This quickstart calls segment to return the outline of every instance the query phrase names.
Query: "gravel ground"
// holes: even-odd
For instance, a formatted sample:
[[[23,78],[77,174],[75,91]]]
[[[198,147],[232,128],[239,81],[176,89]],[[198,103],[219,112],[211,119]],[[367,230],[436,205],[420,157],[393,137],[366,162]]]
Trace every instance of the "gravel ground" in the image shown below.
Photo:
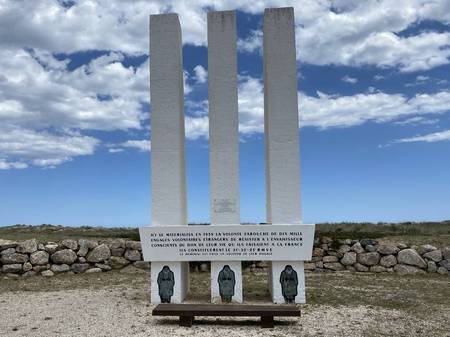
[[[58,276],[51,279],[37,277],[21,280],[0,280],[0,336],[59,336],[204,336],[311,336],[450,336],[450,277],[399,277],[395,275],[364,275],[341,273],[307,275],[307,293],[309,304],[302,306],[302,318],[277,318],[275,329],[261,329],[257,318],[197,317],[192,328],[179,328],[177,318],[152,317],[148,294],[148,274],[121,274],[116,271],[98,275]],[[252,284],[245,295],[249,302],[261,303],[267,300],[264,275],[247,274],[243,284]],[[208,273],[194,273],[192,277],[192,293],[190,301],[207,298]]]

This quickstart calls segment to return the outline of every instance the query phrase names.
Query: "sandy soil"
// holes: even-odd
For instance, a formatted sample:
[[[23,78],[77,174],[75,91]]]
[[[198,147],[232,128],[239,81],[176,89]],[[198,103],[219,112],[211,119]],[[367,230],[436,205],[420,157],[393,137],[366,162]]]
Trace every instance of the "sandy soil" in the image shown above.
[[[274,329],[261,329],[257,318],[196,317],[193,328],[179,328],[177,318],[152,317],[148,294],[148,274],[133,275],[111,272],[98,275],[58,276],[48,280],[38,277],[21,280],[0,280],[0,336],[97,336],[225,336],[229,337],[260,336],[450,336],[450,277],[399,277],[395,275],[359,275],[344,273],[322,274],[307,274],[308,305],[302,306],[302,318],[278,318]],[[250,303],[267,301],[264,275],[245,275],[247,284],[254,285],[244,294]],[[191,275],[193,287],[190,301],[207,298],[208,273]]]

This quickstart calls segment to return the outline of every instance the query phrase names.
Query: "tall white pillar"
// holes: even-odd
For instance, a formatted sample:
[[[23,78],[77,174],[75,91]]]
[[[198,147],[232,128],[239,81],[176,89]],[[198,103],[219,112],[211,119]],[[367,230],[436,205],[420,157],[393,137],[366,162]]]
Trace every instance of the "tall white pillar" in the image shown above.
[[[293,8],[265,9],[263,24],[264,92],[265,139],[266,161],[266,194],[267,222],[274,224],[301,224],[300,171],[299,146],[299,130],[296,59],[294,15]],[[283,261],[271,263],[269,282],[273,303],[284,303],[280,281],[280,274],[288,264],[297,272],[298,280],[298,294],[295,299],[296,303],[305,303],[303,262]]]
[[[209,138],[210,172],[210,212],[212,225],[240,224],[239,173],[239,143],[238,120],[237,74],[236,27],[236,16],[234,11],[208,12],[208,83],[209,105]],[[235,275],[235,288],[232,302],[242,302],[242,273],[240,261],[211,261],[211,302],[221,302],[221,297],[219,292],[218,275],[225,265],[229,266]]]
[[[185,170],[185,154],[184,143],[185,139],[183,77],[181,28],[177,14],[150,15],[150,75],[151,109],[151,141],[152,147],[151,154],[152,214],[152,226],[187,225],[186,185]],[[157,280],[158,275],[164,266],[168,266],[174,274],[174,287],[171,303],[180,303],[187,294],[189,287],[188,276],[189,270],[187,262],[153,262],[151,270],[151,303],[160,303]]]

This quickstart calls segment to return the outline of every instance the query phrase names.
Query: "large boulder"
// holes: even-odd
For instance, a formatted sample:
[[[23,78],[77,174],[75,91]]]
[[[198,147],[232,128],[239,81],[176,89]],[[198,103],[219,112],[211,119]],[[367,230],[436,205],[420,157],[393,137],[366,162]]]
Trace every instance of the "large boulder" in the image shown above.
[[[110,249],[115,249],[120,248],[125,249],[126,247],[126,243],[125,239],[115,239],[109,243],[109,244]]]
[[[421,255],[422,255],[429,252],[433,251],[437,249],[436,247],[428,244],[424,245],[421,245],[417,247],[417,253]]]
[[[395,256],[393,255],[388,255],[381,257],[380,261],[380,265],[387,268],[395,266],[397,264],[397,260]]]
[[[0,239],[0,251],[5,249],[12,248],[16,247],[18,243],[15,241]]]
[[[89,252],[86,258],[88,262],[95,263],[96,263],[108,260],[110,258],[111,254],[109,247],[105,244],[101,244],[93,249],[93,250]]]
[[[141,253],[137,250],[127,249],[125,252],[124,257],[129,260],[132,261],[137,261],[141,260]]]
[[[434,250],[429,252],[428,252],[424,254],[423,253],[423,257],[433,261],[436,262],[437,262],[441,261],[443,256],[441,250]]]
[[[78,246],[78,244],[76,240],[67,239],[62,241],[61,241],[60,245],[64,248],[66,248],[70,249],[74,251],[77,250]]]
[[[3,251],[1,255],[0,261],[4,264],[13,264],[24,263],[28,261],[28,259],[29,259],[27,254],[11,253],[3,253],[6,251]]]
[[[66,264],[70,265],[74,263],[76,261],[77,257],[76,253],[73,251],[69,249],[64,249],[54,253],[51,255],[51,259],[54,263],[59,264]]]
[[[16,251],[19,253],[28,253],[30,254],[38,250],[38,244],[35,238],[30,240],[28,240],[20,242],[16,247]]]
[[[44,265],[48,263],[49,259],[49,254],[45,251],[36,251],[30,255],[30,260],[31,264],[36,265]]]
[[[98,243],[97,242],[92,240],[81,239],[78,241],[79,247],[79,249],[77,253],[78,256],[84,257],[88,254],[89,250],[96,248],[98,245]]]
[[[357,255],[357,261],[361,264],[368,266],[371,266],[376,265],[379,263],[380,259],[380,254],[377,252],[369,252],[365,253],[362,253]]]
[[[425,272],[425,271],[421,269],[411,265],[399,264],[398,264],[394,266],[394,271],[398,273],[403,275],[406,274],[424,274]]]
[[[397,254],[399,250],[399,248],[393,245],[381,245],[377,247],[377,252],[383,255],[390,255]]]
[[[357,260],[357,256],[355,252],[346,252],[341,260],[341,262],[342,264],[347,266],[355,264]]]
[[[359,254],[359,253],[363,253],[365,250],[362,246],[360,242],[356,242],[351,248],[351,251],[353,251]]]
[[[410,248],[411,249],[404,249],[399,252],[397,256],[398,263],[407,265],[416,266],[420,268],[425,268],[427,267],[427,263],[425,261],[415,250]]]

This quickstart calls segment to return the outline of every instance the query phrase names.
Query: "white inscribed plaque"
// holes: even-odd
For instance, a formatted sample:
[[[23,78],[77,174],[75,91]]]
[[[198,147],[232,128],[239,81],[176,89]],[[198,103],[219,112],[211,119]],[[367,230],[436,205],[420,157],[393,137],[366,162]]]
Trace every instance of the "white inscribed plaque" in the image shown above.
[[[217,213],[235,213],[236,211],[236,199],[228,198],[224,198],[220,199],[214,199],[214,212]]]
[[[216,226],[202,225],[180,226],[161,226],[143,227],[139,228],[144,258],[145,261],[221,261],[231,260],[235,261],[254,260],[279,261],[298,261],[311,259],[315,225],[311,224],[293,225],[228,225]]]

